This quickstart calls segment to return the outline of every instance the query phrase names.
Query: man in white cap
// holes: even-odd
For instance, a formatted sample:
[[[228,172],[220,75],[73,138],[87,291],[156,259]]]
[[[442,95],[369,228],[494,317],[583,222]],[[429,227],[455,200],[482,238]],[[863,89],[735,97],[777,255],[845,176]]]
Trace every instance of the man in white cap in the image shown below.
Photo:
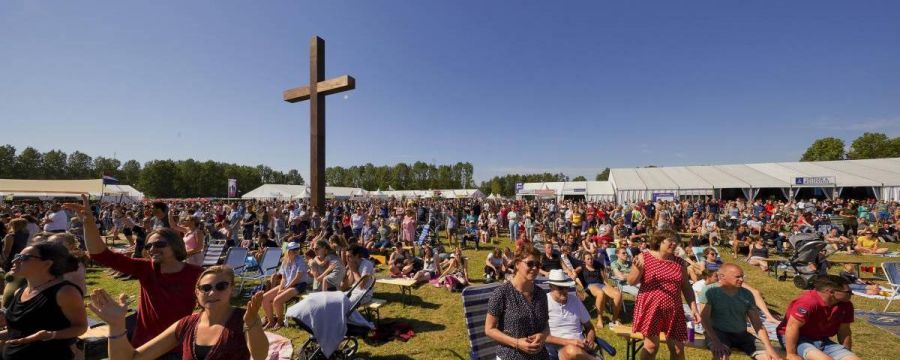
[[[551,358],[558,358],[563,360],[572,359],[595,359],[595,330],[591,321],[590,315],[581,301],[575,296],[570,296],[569,292],[575,286],[575,282],[568,277],[562,269],[554,269],[549,272],[548,281],[551,290],[547,293],[550,335],[546,341],[546,347]]]

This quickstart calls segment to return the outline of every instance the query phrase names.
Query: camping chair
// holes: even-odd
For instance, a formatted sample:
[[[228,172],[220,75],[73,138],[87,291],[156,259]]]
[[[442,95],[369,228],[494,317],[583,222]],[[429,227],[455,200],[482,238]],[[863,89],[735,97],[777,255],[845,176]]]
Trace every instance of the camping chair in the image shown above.
[[[202,266],[205,267],[216,265],[218,264],[223,252],[224,252],[225,248],[226,240],[210,240],[207,244],[207,246]]]
[[[887,312],[888,309],[895,296],[900,295],[900,262],[882,262],[882,268],[885,274],[885,276],[891,288],[889,297],[887,305],[885,307],[883,312]]]
[[[281,248],[273,247],[268,247],[259,262],[259,269],[255,272],[243,272],[240,277],[241,281],[240,290],[242,292],[244,284],[246,280],[263,280],[268,277],[274,275],[277,269],[282,253]]]
[[[243,274],[245,266],[245,260],[247,256],[248,252],[248,248],[236,247],[233,246],[229,248],[226,254],[224,263],[223,265],[230,267],[234,272],[236,276],[240,276]]]
[[[501,283],[474,286],[469,286],[462,291],[462,297],[465,317],[470,346],[470,360],[491,360],[496,359],[496,341],[485,335],[484,330],[485,319],[488,312],[488,305],[490,297],[494,291]],[[615,356],[616,350],[605,341],[597,337],[596,340],[599,348],[608,352],[611,356]],[[545,283],[538,283],[539,287],[546,288],[550,286]],[[576,296],[574,293],[569,296]]]

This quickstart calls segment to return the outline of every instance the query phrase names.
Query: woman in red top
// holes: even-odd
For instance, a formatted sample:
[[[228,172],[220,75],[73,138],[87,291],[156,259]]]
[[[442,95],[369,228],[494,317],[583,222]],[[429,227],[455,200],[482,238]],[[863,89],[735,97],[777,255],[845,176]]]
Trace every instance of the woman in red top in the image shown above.
[[[665,332],[671,359],[684,359],[684,343],[688,340],[686,324],[680,292],[690,305],[694,319],[699,319],[699,314],[687,272],[687,262],[673,255],[678,243],[677,234],[670,230],[659,230],[647,241],[649,250],[642,253],[634,258],[633,270],[628,274],[627,282],[631,285],[641,284],[634,311],[633,332],[644,334],[644,345],[641,351],[641,359],[655,359],[659,346],[659,334]]]
[[[172,324],[160,334],[135,350],[125,337],[125,324],[126,306],[123,293],[117,303],[104,290],[98,289],[93,292],[89,308],[110,326],[108,349],[110,360],[155,359],[177,348],[182,354],[182,360],[209,360],[214,359],[233,360],[262,360],[267,358],[269,344],[258,315],[263,296],[262,292],[255,293],[248,303],[246,311],[231,306],[230,301],[234,287],[234,271],[225,266],[213,266],[204,271],[197,282],[195,294],[201,308],[200,312],[189,315]]]

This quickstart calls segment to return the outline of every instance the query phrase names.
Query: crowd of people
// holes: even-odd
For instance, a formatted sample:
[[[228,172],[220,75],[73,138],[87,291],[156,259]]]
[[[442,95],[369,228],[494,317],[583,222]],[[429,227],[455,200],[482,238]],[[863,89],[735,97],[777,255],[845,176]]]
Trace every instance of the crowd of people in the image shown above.
[[[758,290],[745,283],[739,267],[722,261],[715,245],[720,245],[764,270],[770,253],[791,252],[788,237],[809,227],[823,234],[831,251],[864,254],[885,254],[882,242],[896,242],[900,210],[896,203],[870,200],[756,201],[704,199],[629,203],[573,201],[444,199],[329,201],[325,213],[317,213],[304,201],[161,201],[139,204],[90,203],[86,197],[80,202],[21,201],[0,205],[0,233],[5,234],[0,259],[5,274],[5,358],[16,359],[38,354],[61,359],[77,356],[72,343],[88,326],[81,296],[86,293],[85,268],[88,257],[118,278],[138,280],[140,288],[135,316],[125,321],[130,299],[95,289],[91,294],[91,310],[110,326],[110,358],[222,358],[223,354],[264,359],[268,343],[262,330],[283,327],[286,303],[305,291],[343,291],[360,282],[368,290],[374,281],[373,253],[384,254],[389,276],[408,278],[457,291],[471,284],[469,260],[462,250],[492,248],[483,263],[485,282],[503,282],[492,298],[485,333],[499,343],[499,359],[583,358],[592,352],[597,329],[622,324],[623,293],[636,296],[632,329],[643,334],[665,334],[671,358],[683,358],[689,320],[705,329],[713,355],[725,359],[733,347],[758,358],[780,358],[760,329],[760,320],[780,323],[778,332],[788,358],[828,356],[853,360],[849,327],[823,323],[821,316],[852,323],[849,287],[861,285],[848,268],[843,277],[824,277],[788,307],[784,320],[773,317]],[[264,291],[253,295],[245,310],[231,307],[229,300],[236,290],[233,270],[220,266],[201,268],[206,242],[219,239],[231,246],[247,247],[259,259],[268,247],[281,247],[283,253],[278,272]],[[660,346],[659,335],[646,335],[641,357],[654,358]],[[108,249],[103,236],[126,239],[126,248]],[[582,301],[592,296],[597,318],[595,326]],[[737,329],[750,321],[755,341]],[[501,235],[515,240],[512,248],[499,246]],[[538,279],[549,281],[550,293],[537,286]],[[371,291],[359,294],[371,300]]]

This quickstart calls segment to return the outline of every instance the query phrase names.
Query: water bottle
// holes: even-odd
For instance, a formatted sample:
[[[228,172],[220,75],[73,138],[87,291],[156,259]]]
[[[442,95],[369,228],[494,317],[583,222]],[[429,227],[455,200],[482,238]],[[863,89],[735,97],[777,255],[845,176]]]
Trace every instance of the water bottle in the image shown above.
[[[693,343],[695,340],[695,331],[693,323],[690,319],[689,321],[688,319],[686,327],[687,325],[688,342]]]

